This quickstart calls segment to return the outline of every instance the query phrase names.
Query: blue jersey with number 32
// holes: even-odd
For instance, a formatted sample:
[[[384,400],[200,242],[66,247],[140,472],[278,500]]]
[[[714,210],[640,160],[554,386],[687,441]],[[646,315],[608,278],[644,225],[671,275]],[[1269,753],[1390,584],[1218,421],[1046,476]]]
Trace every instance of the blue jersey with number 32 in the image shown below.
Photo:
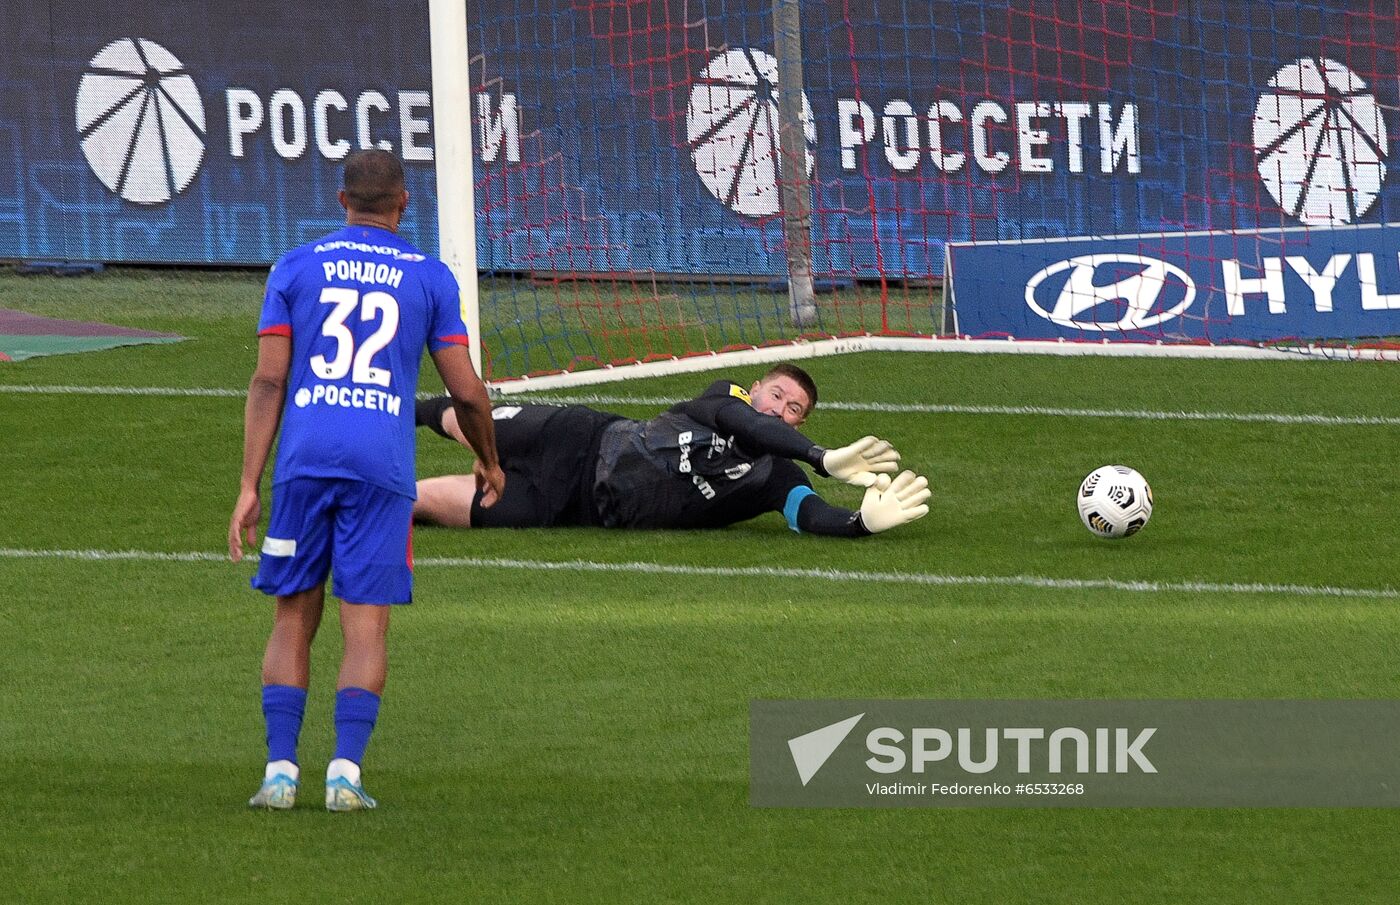
[[[443,262],[425,255],[393,233],[373,227],[350,226],[284,254],[269,274],[258,335],[285,335],[291,338],[292,354],[278,450],[274,468],[274,484],[298,477],[349,478],[363,481],[412,497],[415,493],[414,401],[424,346],[431,351],[467,342],[456,280]]]

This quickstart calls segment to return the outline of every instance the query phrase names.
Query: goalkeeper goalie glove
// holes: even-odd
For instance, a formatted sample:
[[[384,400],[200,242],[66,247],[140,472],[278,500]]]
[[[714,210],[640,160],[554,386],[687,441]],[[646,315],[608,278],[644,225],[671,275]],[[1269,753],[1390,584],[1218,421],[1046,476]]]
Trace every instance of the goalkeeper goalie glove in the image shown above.
[[[818,470],[826,476],[836,478],[854,486],[869,487],[875,486],[879,473],[894,474],[900,455],[889,442],[872,436],[866,436],[847,446],[821,452]]]
[[[859,513],[860,523],[873,535],[913,521],[926,515],[929,509],[926,503],[931,496],[926,478],[906,469],[892,480],[886,475],[880,475],[874,484],[866,491]]]

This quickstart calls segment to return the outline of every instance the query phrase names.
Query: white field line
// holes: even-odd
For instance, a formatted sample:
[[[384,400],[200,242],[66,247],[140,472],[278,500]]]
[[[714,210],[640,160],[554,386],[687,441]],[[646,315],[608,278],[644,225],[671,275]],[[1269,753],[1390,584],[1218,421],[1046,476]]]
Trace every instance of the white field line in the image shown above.
[[[1144,593],[1233,594],[1331,598],[1400,599],[1400,590],[1389,588],[1360,588],[1317,585],[1188,581],[1184,582],[1129,581],[1106,579],[1070,579],[1023,575],[995,576],[807,568],[751,567],[712,567],[643,562],[601,562],[586,560],[557,561],[485,557],[423,557],[415,559],[415,566],[434,568],[482,568],[545,572],[602,573],[696,577],[805,580],[835,583],[868,584],[873,583],[933,587],[990,587],[1080,591],[1099,590]],[[0,548],[0,559],[47,559],[100,562],[123,561],[166,563],[227,563],[226,554],[207,552],[174,552],[55,549],[41,550]]]
[[[1071,407],[861,402],[837,402],[820,402],[820,410],[893,414],[953,414],[1117,419],[1167,421],[1191,421],[1328,426],[1400,426],[1400,416],[1385,416],[1189,411],[1076,408]],[[244,398],[245,390],[210,388],[48,385],[0,385],[0,393],[64,395]],[[532,395],[518,401],[614,406],[668,406],[682,400],[678,398],[581,394],[577,395]],[[510,404],[505,399],[497,404]]]
[[[55,395],[136,396],[165,397],[199,397],[242,398],[246,396],[246,389],[155,387],[56,385],[0,384],[0,392],[20,394]]]
[[[1031,406],[860,402],[819,402],[818,411],[869,412],[891,414],[955,414],[1127,419],[1169,421],[1214,421],[1244,423],[1271,423],[1291,425],[1365,426],[1400,426],[1400,416],[1354,416],[1313,414],[1168,411]],[[537,396],[524,401],[593,405],[621,405],[670,406],[682,400],[659,397],[615,397],[595,395],[574,396]]]

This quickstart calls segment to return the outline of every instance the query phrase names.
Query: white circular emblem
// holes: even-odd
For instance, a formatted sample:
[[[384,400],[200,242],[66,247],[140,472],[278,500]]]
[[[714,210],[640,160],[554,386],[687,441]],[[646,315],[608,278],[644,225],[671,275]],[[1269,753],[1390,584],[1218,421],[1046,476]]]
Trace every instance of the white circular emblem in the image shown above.
[[[1269,193],[1289,215],[1309,225],[1338,225],[1354,222],[1374,205],[1386,174],[1387,135],[1380,109],[1364,81],[1347,67],[1328,58],[1304,58],[1280,68],[1268,83],[1273,92],[1261,95],[1254,111],[1253,134],[1260,176]]]
[[[94,174],[106,187],[128,201],[139,204],[163,204],[188,187],[202,162],[205,146],[205,111],[194,82],[179,60],[161,45],[143,38],[121,38],[106,45],[91,60],[78,85],[75,109],[76,126],[84,155]]]
[[[299,408],[304,408],[310,403],[311,397],[311,392],[308,388],[302,387],[297,390],[294,397],[295,404]]]
[[[687,112],[687,136],[697,173],[708,191],[734,212],[755,217],[771,216],[779,211],[779,120],[777,98],[778,61],[763,51],[743,48],[730,50],[715,56],[700,74],[700,79],[691,90]],[[804,155],[808,174],[812,173],[816,132],[812,110],[804,92],[801,115],[805,140]]]

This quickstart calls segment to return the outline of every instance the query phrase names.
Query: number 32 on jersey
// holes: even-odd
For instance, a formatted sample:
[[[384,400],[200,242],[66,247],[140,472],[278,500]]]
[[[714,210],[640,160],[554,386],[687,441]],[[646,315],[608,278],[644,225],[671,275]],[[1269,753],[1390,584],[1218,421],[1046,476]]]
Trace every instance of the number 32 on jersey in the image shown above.
[[[334,357],[329,360],[322,354],[314,355],[309,362],[315,375],[324,380],[338,380],[350,373],[353,383],[388,387],[391,382],[391,370],[371,366],[372,358],[393,340],[399,325],[399,307],[395,298],[384,291],[372,291],[361,296],[358,290],[344,287],[326,287],[321,291],[320,302],[336,306],[323,324],[321,334],[335,340],[337,344]],[[357,311],[360,322],[371,321],[382,314],[382,324],[355,350],[355,336],[346,325],[347,319]]]

